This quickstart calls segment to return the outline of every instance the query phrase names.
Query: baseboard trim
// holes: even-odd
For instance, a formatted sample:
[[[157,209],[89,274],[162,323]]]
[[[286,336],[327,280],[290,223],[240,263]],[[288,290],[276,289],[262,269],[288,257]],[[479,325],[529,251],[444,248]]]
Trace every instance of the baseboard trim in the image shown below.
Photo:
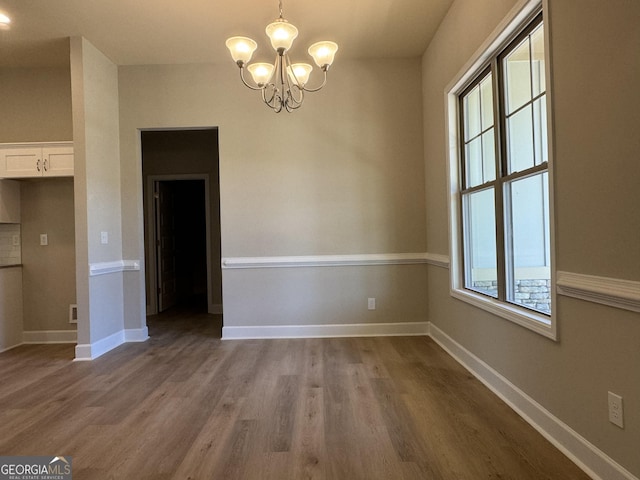
[[[45,331],[23,331],[22,337],[23,339],[23,344],[49,344],[72,343],[77,343],[77,330],[47,330]]]
[[[552,414],[494,369],[454,340],[432,323],[429,324],[429,335],[450,355],[500,398],[534,428],[585,472],[595,480],[640,480],[579,434]]]
[[[24,345],[24,343],[19,343],[8,347],[6,347],[0,350],[0,354],[1,353],[7,352],[18,347],[22,345]]]
[[[128,343],[144,342],[149,339],[148,328],[145,326],[144,328],[136,329],[124,329],[124,341]]]
[[[306,338],[349,337],[392,336],[420,336],[428,334],[428,322],[407,322],[403,323],[346,324],[326,325],[285,325],[222,327],[222,340],[257,339]]]
[[[76,357],[74,361],[88,361],[93,360],[113,349],[119,346],[125,342],[125,334],[123,329],[117,332],[96,342],[89,344],[78,344],[76,347]]]
[[[209,304],[208,311],[211,314],[223,314],[223,305],[221,304]]]
[[[129,329],[121,330],[111,335],[91,344],[78,344],[76,347],[76,356],[74,361],[91,361],[125,343],[132,343],[143,342],[149,339],[148,328],[146,327],[139,329]]]

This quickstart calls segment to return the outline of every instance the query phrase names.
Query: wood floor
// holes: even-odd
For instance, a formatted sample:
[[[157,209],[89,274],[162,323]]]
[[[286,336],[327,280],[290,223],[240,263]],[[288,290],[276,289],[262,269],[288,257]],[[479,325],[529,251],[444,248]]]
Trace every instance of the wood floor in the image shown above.
[[[126,344],[92,362],[73,362],[73,345],[23,346],[0,355],[0,455],[72,455],[74,479],[208,479],[337,479],[341,480],[402,479],[518,479],[585,479],[589,478],[427,337],[356,338],[247,341],[220,341],[220,317],[181,313],[150,318],[150,341],[138,344]]]

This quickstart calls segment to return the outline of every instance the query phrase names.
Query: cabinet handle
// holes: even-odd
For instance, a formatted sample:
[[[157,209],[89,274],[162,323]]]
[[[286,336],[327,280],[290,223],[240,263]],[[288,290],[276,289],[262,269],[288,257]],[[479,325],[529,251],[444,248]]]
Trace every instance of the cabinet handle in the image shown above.
[[[41,165],[40,167],[41,160],[39,159],[37,159],[37,171],[40,172],[41,170]]]
[[[45,158],[43,163],[44,165],[44,171],[47,172],[48,170],[48,165],[47,158]]]

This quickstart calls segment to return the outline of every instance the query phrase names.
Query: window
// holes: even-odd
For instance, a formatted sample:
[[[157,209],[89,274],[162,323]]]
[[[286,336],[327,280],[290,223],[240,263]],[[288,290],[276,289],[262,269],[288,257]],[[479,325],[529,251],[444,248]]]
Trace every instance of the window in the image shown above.
[[[450,90],[450,110],[457,112],[457,125],[449,125],[457,130],[457,155],[449,157],[452,179],[457,180],[452,211],[452,240],[458,244],[452,246],[452,282],[454,295],[555,338],[555,327],[552,320],[551,234],[549,176],[549,150],[547,128],[547,97],[544,28],[542,13],[538,13],[502,45],[506,46],[486,56],[479,70],[464,75],[461,88]]]

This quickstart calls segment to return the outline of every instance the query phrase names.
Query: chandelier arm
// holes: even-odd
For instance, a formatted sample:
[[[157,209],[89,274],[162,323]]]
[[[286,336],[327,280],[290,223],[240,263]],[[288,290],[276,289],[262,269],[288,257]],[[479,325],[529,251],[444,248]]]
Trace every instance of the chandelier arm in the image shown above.
[[[287,109],[288,112],[292,112],[292,111],[297,109],[301,107],[302,106],[302,102],[294,102],[291,104],[287,104],[288,108]]]
[[[317,87],[313,88],[308,88],[306,85],[301,89],[307,92],[316,92],[323,88],[326,84],[327,80],[327,74],[328,66],[323,66],[322,69],[324,76],[322,83]]]
[[[278,68],[279,72],[279,80],[282,90],[283,96],[284,98],[285,91],[289,92],[291,88],[287,71],[289,68],[290,61],[287,54],[283,53],[279,55],[279,62]]]
[[[269,100],[267,100],[266,96],[266,92],[267,86],[266,86],[260,90],[262,90],[262,93],[261,91],[263,102],[268,105],[269,105],[272,99],[273,99],[273,94]]]
[[[297,83],[298,81],[294,71],[291,67],[291,62],[288,54],[282,55],[281,76],[283,95],[286,93],[285,103],[287,106],[287,111],[291,111],[292,107],[294,109],[299,107],[303,100],[302,90]],[[293,84],[289,76],[290,72],[293,76],[294,80]],[[297,97],[295,94],[293,89],[297,89],[299,93]]]
[[[290,91],[291,95],[290,96],[291,99],[293,104],[299,106],[303,103],[304,99],[304,92],[305,90],[297,85],[294,84],[291,88]],[[297,92],[297,97],[294,91],[295,89]],[[299,107],[294,107],[297,108]]]
[[[285,103],[288,112],[293,112],[291,111],[296,110],[301,107],[304,100],[304,90],[300,89],[297,85],[293,85],[298,91],[299,96],[297,98],[294,94],[292,89],[288,92],[287,99]]]
[[[262,90],[262,98],[265,105],[272,109],[277,113],[282,109],[281,101],[276,86],[272,83],[266,85]],[[269,88],[271,91],[271,96],[267,97],[266,90]]]
[[[273,109],[275,113],[280,113],[282,110],[284,105],[284,101],[280,95],[275,95],[274,98],[273,104],[269,104],[269,107]]]
[[[277,90],[274,84],[271,83],[266,85],[262,88],[262,97],[264,102],[268,105],[270,105],[273,101],[276,95]],[[272,91],[271,96],[267,98],[267,96],[266,92],[268,88]]]
[[[240,77],[244,85],[249,88],[253,90],[264,90],[264,87],[250,85],[245,79],[244,76],[244,67],[243,65],[239,65],[240,71]]]

